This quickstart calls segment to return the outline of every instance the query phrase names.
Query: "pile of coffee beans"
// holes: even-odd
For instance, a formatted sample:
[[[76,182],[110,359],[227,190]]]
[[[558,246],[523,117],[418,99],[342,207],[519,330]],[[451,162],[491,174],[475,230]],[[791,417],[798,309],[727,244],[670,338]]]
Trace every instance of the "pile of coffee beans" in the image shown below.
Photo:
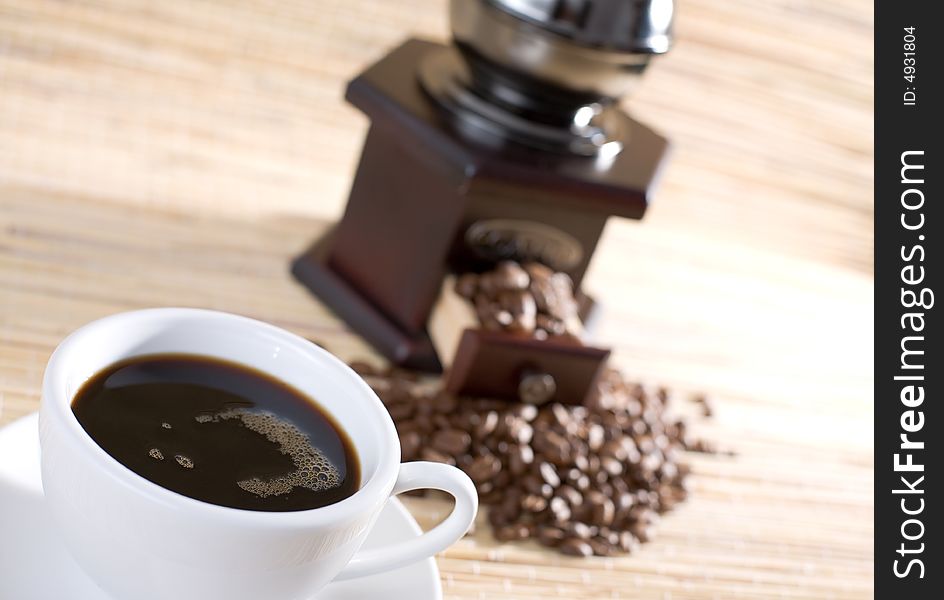
[[[482,274],[466,273],[457,278],[455,290],[458,294],[473,303],[479,323],[484,329],[506,331],[533,336],[538,339],[546,339],[552,336],[579,336],[583,329],[578,313],[579,307],[574,295],[572,281],[566,273],[554,271],[542,264],[534,262],[521,265],[512,261],[503,261],[493,270]]]
[[[689,467],[681,460],[683,450],[714,452],[710,445],[691,437],[684,421],[669,417],[666,408],[671,394],[664,388],[655,389],[627,381],[617,370],[608,370],[583,405],[546,404],[541,407],[486,398],[457,398],[444,391],[438,381],[423,380],[413,373],[396,369],[380,372],[365,364],[353,364],[383,401],[394,420],[399,434],[403,461],[428,460],[455,465],[464,470],[475,483],[496,538],[503,541],[532,539],[565,554],[579,556],[622,554],[651,539],[662,514],[686,498],[690,489]]]
[[[669,391],[628,381],[617,370],[607,369],[580,405],[519,403],[489,398],[459,398],[445,391],[440,380],[421,379],[417,374],[394,368],[382,372],[362,363],[352,365],[374,389],[394,419],[400,439],[403,461],[428,460],[454,465],[464,470],[475,484],[496,538],[502,541],[531,539],[571,556],[604,556],[630,552],[639,544],[651,540],[661,515],[687,498],[691,485],[688,465],[682,461],[683,451],[717,452],[713,445],[689,434],[685,421],[668,415]],[[578,343],[583,330],[571,278],[541,264],[504,261],[488,272],[462,274],[456,281],[456,293],[472,302],[481,328],[544,339],[570,339]],[[712,407],[704,394],[691,398],[708,417]]]

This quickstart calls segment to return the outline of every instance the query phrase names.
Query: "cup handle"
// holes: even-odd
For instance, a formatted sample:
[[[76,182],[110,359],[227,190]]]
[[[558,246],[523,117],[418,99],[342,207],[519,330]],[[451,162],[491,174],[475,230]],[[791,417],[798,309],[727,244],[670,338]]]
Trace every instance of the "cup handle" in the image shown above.
[[[350,579],[374,574],[403,566],[434,555],[448,548],[466,533],[474,521],[478,505],[478,498],[474,485],[467,475],[457,468],[439,463],[418,461],[400,464],[399,476],[390,495],[395,495],[418,489],[434,489],[447,492],[455,498],[455,505],[449,516],[434,528],[415,538],[380,548],[358,551],[335,580]]]

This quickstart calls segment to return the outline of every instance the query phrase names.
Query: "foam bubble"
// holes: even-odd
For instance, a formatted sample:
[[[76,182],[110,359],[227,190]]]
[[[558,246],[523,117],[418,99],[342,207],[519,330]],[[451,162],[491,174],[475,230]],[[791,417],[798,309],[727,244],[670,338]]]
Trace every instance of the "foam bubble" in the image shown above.
[[[187,469],[192,469],[194,466],[192,459],[183,455],[177,454],[175,458],[179,465]]]
[[[287,494],[296,488],[304,488],[319,492],[339,487],[342,483],[340,471],[321,450],[313,446],[308,436],[290,422],[270,412],[251,412],[245,409],[235,408],[212,415],[200,415],[196,417],[198,423],[216,422],[235,419],[240,420],[245,427],[262,435],[272,442],[278,445],[281,453],[290,457],[295,468],[287,474],[270,479],[253,478],[236,482],[241,489],[263,498]]]

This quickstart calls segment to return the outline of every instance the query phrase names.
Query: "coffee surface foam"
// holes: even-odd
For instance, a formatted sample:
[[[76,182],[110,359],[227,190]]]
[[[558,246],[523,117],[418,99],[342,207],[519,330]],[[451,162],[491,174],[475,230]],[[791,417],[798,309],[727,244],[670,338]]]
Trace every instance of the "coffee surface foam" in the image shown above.
[[[339,470],[322,451],[313,446],[308,436],[292,423],[270,412],[264,411],[259,412],[238,408],[234,408],[210,415],[201,415],[196,417],[197,422],[204,423],[226,421],[237,419],[248,429],[257,433],[279,446],[279,451],[293,461],[294,469],[288,473],[274,478],[266,479],[256,477],[236,482],[240,488],[262,498],[287,494],[296,488],[304,488],[317,492],[328,490],[341,486],[342,476]]]

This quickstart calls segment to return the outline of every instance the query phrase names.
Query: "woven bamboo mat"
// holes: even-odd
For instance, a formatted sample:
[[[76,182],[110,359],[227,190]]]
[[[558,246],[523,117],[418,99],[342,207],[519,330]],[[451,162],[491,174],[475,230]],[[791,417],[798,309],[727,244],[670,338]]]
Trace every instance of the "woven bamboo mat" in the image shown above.
[[[497,544],[483,527],[439,558],[446,598],[866,598],[872,596],[872,503],[871,6],[862,0],[680,1],[679,46],[653,69],[631,110],[674,137],[677,152],[646,223],[610,223],[587,282],[606,307],[596,337],[630,375],[684,390],[708,390],[718,401],[716,418],[697,422],[697,431],[739,452],[739,457],[692,456],[698,480],[693,498],[663,520],[658,539],[629,558],[579,560],[559,557],[528,544]],[[411,32],[436,38],[446,34],[442,0],[122,1],[0,0],[0,425],[36,409],[43,367],[54,345],[73,328],[104,314],[145,306],[194,305],[248,314],[318,340],[345,359],[371,355],[368,348],[289,278],[286,262],[340,212],[366,123],[340,100],[343,81]],[[432,524],[448,507],[433,500],[407,501],[422,525]]]

